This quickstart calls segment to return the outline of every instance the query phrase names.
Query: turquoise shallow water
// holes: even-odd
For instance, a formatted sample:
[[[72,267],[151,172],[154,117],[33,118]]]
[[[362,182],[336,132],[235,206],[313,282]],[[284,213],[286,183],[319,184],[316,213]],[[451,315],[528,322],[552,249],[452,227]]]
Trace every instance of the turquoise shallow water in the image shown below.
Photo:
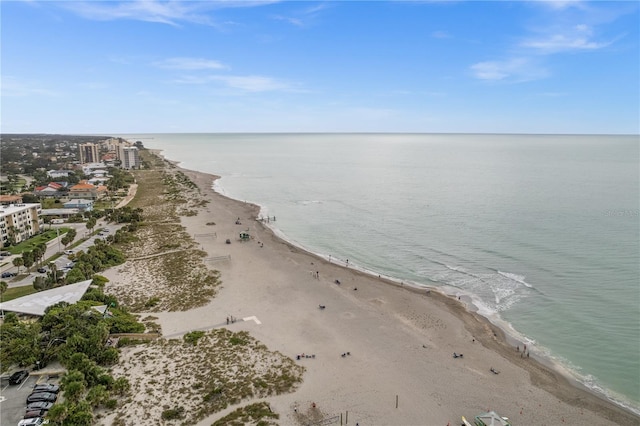
[[[469,296],[482,313],[528,343],[532,353],[547,356],[588,386],[640,412],[640,311],[639,140],[637,136],[442,135],[414,134],[158,134],[152,135],[121,135],[130,140],[141,139],[148,148],[163,149],[165,157],[182,162],[183,167],[221,175],[217,189],[231,197],[260,204],[264,213],[278,218],[273,224],[284,237],[309,250],[415,285],[437,285],[452,294]]]

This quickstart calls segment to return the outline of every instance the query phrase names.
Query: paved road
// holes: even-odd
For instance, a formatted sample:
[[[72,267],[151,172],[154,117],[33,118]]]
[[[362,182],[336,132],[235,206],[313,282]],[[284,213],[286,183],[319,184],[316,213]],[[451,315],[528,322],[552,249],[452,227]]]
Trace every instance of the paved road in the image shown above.
[[[7,282],[9,288],[32,285],[36,276],[45,276],[46,274],[36,272],[37,267],[33,266],[31,273],[22,279],[10,278],[2,279]],[[50,259],[55,256],[64,251],[64,246],[59,241],[63,236],[59,236],[47,244],[47,249],[45,255],[46,260],[43,264],[48,264]],[[74,227],[81,239],[87,237],[90,232],[84,223],[70,224],[60,225],[57,227]],[[94,245],[94,239],[102,237],[97,235],[89,237],[80,244],[71,249],[73,252],[84,251],[86,252],[90,246]],[[124,225],[121,224],[107,224],[105,225],[103,221],[99,221],[95,229],[109,229],[108,234],[113,234]],[[4,257],[2,263],[9,263],[2,268],[2,272],[17,272],[18,268],[12,265],[12,259],[18,256]],[[71,261],[68,256],[63,254],[54,261],[58,269],[60,270]],[[20,267],[20,272],[22,276],[24,273],[24,267]]]
[[[36,276],[45,275],[36,272],[33,272],[28,276],[19,280],[13,278],[6,278],[2,280],[8,283],[8,288],[30,285],[32,284]],[[60,242],[61,237],[58,237],[48,243],[44,259],[48,259],[47,260],[56,255],[63,252],[64,247]],[[78,236],[81,238],[86,238],[90,232],[86,227],[86,223],[66,223],[61,225],[49,225],[53,228],[70,227],[75,228]],[[18,273],[18,268],[13,266],[12,261],[16,256],[11,256],[0,259],[0,273],[9,272]],[[129,188],[128,195],[118,203],[117,208],[125,206],[135,197],[137,190],[137,184],[131,184]],[[111,235],[124,225],[106,224],[103,220],[99,220],[95,229],[109,229]],[[102,237],[96,235],[83,242],[81,245],[73,248],[74,252],[82,250],[86,251],[89,246],[93,245],[93,239]],[[57,269],[62,269],[70,260],[65,254],[56,260]],[[37,267],[32,267],[31,271],[37,271]],[[25,271],[22,267],[20,270]]]

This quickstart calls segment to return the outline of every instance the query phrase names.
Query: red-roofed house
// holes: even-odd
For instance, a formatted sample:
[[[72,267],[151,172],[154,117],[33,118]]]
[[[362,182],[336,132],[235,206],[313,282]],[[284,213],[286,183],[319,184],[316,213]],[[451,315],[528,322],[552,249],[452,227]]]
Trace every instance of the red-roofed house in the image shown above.
[[[22,202],[22,196],[20,195],[0,195],[0,205],[21,204]]]
[[[70,199],[86,199],[95,200],[99,199],[103,197],[107,194],[107,186],[96,186],[89,183],[85,180],[81,180],[79,183],[71,187],[69,191],[68,195]]]
[[[60,198],[64,196],[66,192],[59,191],[64,188],[64,185],[54,182],[50,182],[49,185],[36,187],[33,193],[36,197],[43,198],[41,197],[48,198],[46,197],[53,198]]]

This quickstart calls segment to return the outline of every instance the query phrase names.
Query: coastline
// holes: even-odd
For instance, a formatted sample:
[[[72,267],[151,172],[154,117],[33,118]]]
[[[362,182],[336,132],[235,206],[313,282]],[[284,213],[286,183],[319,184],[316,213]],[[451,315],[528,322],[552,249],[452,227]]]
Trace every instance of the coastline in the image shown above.
[[[280,424],[304,424],[308,411],[321,412],[324,418],[345,414],[361,424],[459,424],[462,414],[468,418],[490,409],[510,418],[514,424],[638,424],[637,416],[586,389],[582,389],[562,375],[532,358],[523,360],[500,328],[475,312],[470,312],[462,302],[435,289],[426,290],[399,283],[392,279],[330,262],[327,258],[307,251],[277,236],[272,228],[259,220],[259,206],[230,198],[214,190],[215,175],[180,168],[179,163],[165,159],[195,183],[209,203],[199,208],[198,215],[180,218],[181,223],[210,258],[228,256],[228,260],[207,265],[221,272],[222,286],[218,294],[203,307],[181,312],[162,312],[157,314],[164,338],[174,338],[193,330],[210,328],[230,314],[244,320],[226,327],[233,331],[247,331],[269,348],[294,359],[297,353],[313,354],[315,358],[295,361],[307,368],[302,386],[294,393],[279,395],[267,400],[280,417]],[[239,406],[234,406],[207,418],[197,424],[210,424]],[[114,271],[109,278],[130,283],[128,273]],[[238,232],[248,230],[251,241],[238,242]],[[214,238],[201,237],[213,228],[218,235]],[[452,352],[464,353],[464,358],[453,359]],[[489,372],[490,367],[500,371],[499,376]],[[318,304],[325,304],[327,309],[319,310]],[[246,319],[259,318],[260,324]],[[239,216],[243,225],[234,224]],[[215,226],[207,226],[213,219]]]
[[[594,412],[618,424],[636,424],[638,419],[634,414],[593,392],[576,381],[571,380],[538,360],[531,358],[523,362],[508,340],[504,331],[484,317],[474,312],[467,310],[464,304],[434,288],[427,290],[399,283],[389,278],[379,278],[367,272],[345,267],[329,262],[322,256],[309,252],[278,237],[271,228],[260,221],[254,221],[262,240],[270,239],[275,243],[283,245],[291,252],[299,251],[308,258],[324,263],[323,267],[334,267],[349,273],[357,280],[367,281],[371,284],[378,282],[383,287],[394,288],[400,291],[424,296],[421,300],[443,307],[459,319],[470,336],[485,347],[502,357],[517,368],[525,370],[530,376],[531,385],[548,392],[561,401],[573,407]],[[247,203],[229,198],[213,190],[214,182],[220,177],[196,171],[180,169],[188,176],[210,197],[222,197],[246,207]],[[259,207],[251,204],[255,219],[259,212]],[[512,420],[517,421],[517,417],[513,415]],[[466,412],[467,417],[474,414]],[[565,423],[571,422],[565,417]],[[495,409],[503,415],[502,410]]]
[[[490,329],[494,336],[492,348],[506,357],[512,358],[514,347],[522,347],[523,341],[514,335],[510,334],[506,328],[507,322],[502,325],[478,313],[478,309],[469,297],[463,296],[457,300],[455,295],[446,293],[443,289],[437,286],[423,286],[411,283],[407,283],[392,277],[383,277],[372,271],[357,268],[351,268],[358,273],[386,284],[420,295],[426,294],[444,305],[463,321],[468,331],[475,335],[479,328],[473,325],[476,322],[484,324],[484,329]],[[528,359],[528,363],[523,365],[533,375],[538,376],[534,379],[539,386],[555,395],[560,399],[570,403],[578,398],[567,397],[567,392],[559,389],[564,387],[591,395],[597,400],[611,405],[617,410],[619,409],[633,416],[638,414],[628,407],[609,398],[604,393],[600,393],[588,387],[578,379],[572,376],[570,371],[563,371],[562,367],[552,360],[533,353]],[[310,251],[278,235],[272,227],[264,224],[276,237],[284,240],[286,244],[301,250],[306,251],[309,256],[313,256],[321,260],[327,261],[327,257]],[[567,382],[557,387],[544,380],[544,376],[549,374],[556,376],[552,381]],[[489,342],[480,335],[476,340],[486,345]]]
[[[482,314],[470,296],[463,295],[456,300],[455,288],[451,288],[452,292],[448,293],[446,287],[425,285],[405,281],[393,277],[381,275],[374,271],[361,268],[353,264],[349,269],[365,277],[421,295],[427,293],[436,298],[460,315],[471,315],[472,319],[465,319],[465,324],[469,321],[483,322],[495,333],[499,346],[494,348],[506,356],[512,356],[515,347],[522,348],[528,342],[518,335],[516,330],[510,329],[510,324],[498,317],[493,319]],[[637,418],[640,424],[640,413],[634,408],[607,395],[605,391],[591,388],[584,383],[570,370],[551,358],[546,357],[532,348],[529,359],[534,366],[529,373],[544,376],[550,373],[555,375],[557,380],[565,381],[565,385],[592,396],[598,400],[610,405],[614,408]],[[332,257],[321,253],[316,253],[289,239],[271,223],[262,221],[262,225],[277,238],[294,248],[301,250],[321,261],[332,263]],[[214,193],[241,203],[246,203],[217,190],[215,182],[221,177],[216,175],[209,175],[214,179],[211,186]],[[207,173],[181,168],[178,161],[167,160],[185,172],[200,173]],[[572,398],[566,398],[558,391],[558,398],[569,402]],[[548,385],[545,389],[553,393],[556,388]],[[538,376],[538,383],[542,384],[547,383]],[[157,150],[157,154],[161,156],[162,150]],[[256,206],[260,213],[262,207]],[[520,356],[520,351],[515,353]]]

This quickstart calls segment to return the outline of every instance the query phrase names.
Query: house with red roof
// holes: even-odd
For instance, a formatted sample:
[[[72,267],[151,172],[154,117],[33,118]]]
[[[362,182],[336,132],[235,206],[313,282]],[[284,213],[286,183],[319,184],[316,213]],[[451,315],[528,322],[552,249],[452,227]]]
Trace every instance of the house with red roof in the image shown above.
[[[70,199],[80,199],[97,200],[107,195],[107,187],[103,185],[98,185],[98,186],[91,184],[86,180],[82,180],[77,184],[72,186],[69,190],[68,195]]]
[[[62,198],[67,194],[63,190],[67,186],[61,183],[53,182],[49,182],[46,186],[42,186],[36,187],[33,193],[36,197],[43,198]]]

